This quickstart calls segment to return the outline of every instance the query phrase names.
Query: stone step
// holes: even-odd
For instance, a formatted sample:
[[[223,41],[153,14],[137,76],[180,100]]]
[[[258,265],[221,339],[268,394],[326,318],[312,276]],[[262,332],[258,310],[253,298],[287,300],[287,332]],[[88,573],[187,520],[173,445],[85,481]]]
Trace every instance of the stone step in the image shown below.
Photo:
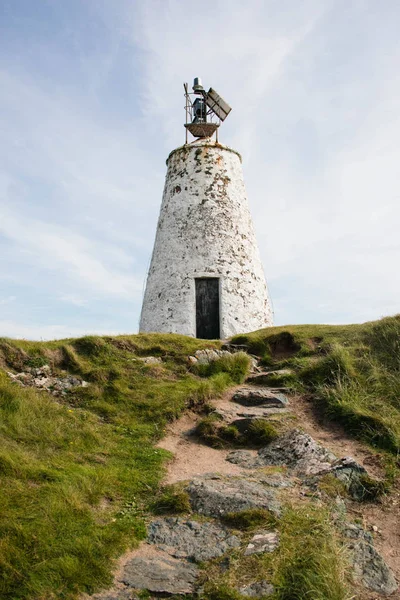
[[[247,434],[251,429],[252,423],[255,421],[263,420],[268,420],[267,418],[263,417],[256,417],[258,418],[250,417],[242,417],[244,418],[239,418],[232,421],[231,421],[230,425],[234,426],[240,434]]]
[[[166,517],[153,520],[149,525],[148,530],[148,541],[157,546],[158,550],[162,550],[177,558],[184,558],[196,562],[200,562],[221,556],[229,550],[240,546],[240,539],[218,523],[200,522],[192,519],[188,519],[177,517]]]
[[[266,387],[246,385],[238,388],[231,398],[234,402],[243,406],[252,407],[258,406],[284,408],[288,406],[289,402],[286,396],[281,393]]]
[[[213,412],[220,416],[225,423],[230,424],[237,419],[269,419],[270,417],[275,415],[289,412],[287,408],[258,406],[254,407],[246,407],[232,402],[230,408],[218,408]]]
[[[143,555],[139,552],[130,560],[125,564],[120,581],[129,588],[171,595],[172,594],[192,594],[195,590],[195,584],[199,573],[197,565],[184,560],[177,559],[162,551],[149,547]]]
[[[226,513],[233,512],[238,512],[252,508],[264,508],[270,511],[276,516],[280,516],[281,510],[280,503],[276,496],[276,490],[257,482],[241,477],[234,478],[221,476],[216,474],[210,474],[193,479],[189,484],[186,490],[189,495],[192,508],[196,512],[205,516],[218,517]]]
[[[253,373],[247,377],[246,382],[253,385],[268,386],[268,387],[276,382],[276,378],[279,377],[283,378],[293,374],[293,371],[290,369],[280,369],[282,370],[266,371],[267,372]]]

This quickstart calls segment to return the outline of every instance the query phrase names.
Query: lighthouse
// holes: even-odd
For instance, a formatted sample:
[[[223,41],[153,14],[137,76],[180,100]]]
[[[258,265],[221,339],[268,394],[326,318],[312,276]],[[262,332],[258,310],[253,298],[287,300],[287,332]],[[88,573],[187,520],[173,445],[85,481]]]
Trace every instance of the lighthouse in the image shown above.
[[[167,173],[152,257],[147,279],[140,321],[140,332],[176,333],[206,339],[225,339],[239,333],[243,333],[273,325],[273,317],[265,277],[249,209],[242,171],[242,159],[239,152],[218,142],[218,129],[232,109],[212,88],[206,93],[198,77],[194,80],[193,93],[188,93],[188,86],[184,83],[186,103],[186,143],[169,154],[167,161]],[[191,142],[187,141],[189,134],[195,139]]]

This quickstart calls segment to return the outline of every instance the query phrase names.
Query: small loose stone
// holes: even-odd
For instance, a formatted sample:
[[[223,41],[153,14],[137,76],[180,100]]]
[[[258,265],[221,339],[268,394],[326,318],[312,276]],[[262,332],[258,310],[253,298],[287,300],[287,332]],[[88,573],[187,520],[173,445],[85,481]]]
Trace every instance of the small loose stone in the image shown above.
[[[279,537],[277,532],[273,531],[274,532],[259,532],[254,535],[250,541],[245,551],[244,555],[247,556],[254,554],[269,553],[273,552],[279,545]]]

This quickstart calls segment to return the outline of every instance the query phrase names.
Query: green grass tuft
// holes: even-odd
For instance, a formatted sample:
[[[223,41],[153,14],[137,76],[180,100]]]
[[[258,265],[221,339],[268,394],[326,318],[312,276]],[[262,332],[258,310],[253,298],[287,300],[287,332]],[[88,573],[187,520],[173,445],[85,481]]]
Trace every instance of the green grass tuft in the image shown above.
[[[200,437],[202,441],[214,448],[221,448],[225,445],[227,440],[221,438],[220,434],[220,430],[222,427],[221,423],[222,419],[220,416],[214,413],[211,413],[200,420],[196,427],[195,433]]]
[[[277,522],[276,517],[266,509],[249,509],[238,512],[227,513],[221,516],[221,519],[224,524],[230,527],[242,530],[250,530],[258,528],[265,528],[269,529],[275,527]]]
[[[202,596],[202,600],[242,600],[245,598],[240,593],[229,585],[225,583],[215,584],[210,582],[206,587],[206,595]]]
[[[271,423],[266,420],[262,419],[253,419],[247,431],[243,434],[244,440],[248,446],[262,447],[268,444],[278,437],[279,433],[275,426]]]
[[[309,598],[316,600],[349,600],[346,582],[346,562],[336,533],[331,523],[329,514],[323,509],[311,506],[286,509],[284,514],[279,524],[280,534],[280,548],[275,561],[273,582],[276,588],[276,600],[302,600]]]
[[[267,580],[275,588],[270,600],[304,600],[309,598],[315,600],[349,600],[352,596],[349,589],[348,580],[350,572],[341,537],[334,527],[329,510],[310,504],[304,506],[286,507],[280,519],[274,519],[267,511],[249,510],[224,516],[223,521],[227,526],[244,530],[248,540],[254,531],[273,528],[278,531],[280,542],[275,552],[243,557],[243,551],[235,550],[231,552],[228,559],[220,559],[208,565],[204,584],[205,590],[204,599],[215,598],[242,598],[237,590],[242,586],[253,582]]]
[[[299,373],[299,378],[307,385],[315,389],[322,385],[334,385],[338,380],[342,381],[349,381],[356,376],[356,371],[353,365],[352,357],[348,349],[340,345],[334,344],[327,355],[312,363]]]
[[[391,487],[389,482],[384,480],[377,480],[371,477],[367,474],[364,474],[359,477],[359,482],[362,489],[362,494],[360,494],[360,500],[366,502],[376,501],[389,492]]]
[[[400,373],[400,315],[396,315],[398,316],[385,318],[372,324],[370,331],[366,332],[365,339],[368,344],[371,348],[373,354],[380,363],[385,367],[396,373]]]
[[[266,445],[278,437],[279,433],[273,424],[263,419],[252,419],[247,428],[243,430],[239,430],[235,424],[227,425],[223,424],[222,419],[217,413],[211,413],[200,420],[196,428],[196,433],[203,442],[215,448],[238,447],[249,447],[258,448]]]
[[[331,473],[327,473],[327,474],[319,478],[318,483],[318,488],[323,492],[330,498],[335,498],[338,496],[345,498],[349,496],[349,494],[345,484]]]
[[[191,508],[189,496],[184,490],[172,485],[163,487],[157,498],[149,505],[152,512],[156,514],[178,514],[191,512]]]
[[[221,373],[228,373],[232,381],[238,384],[242,383],[245,379],[249,371],[251,361],[249,356],[243,352],[238,352],[234,354],[223,356],[217,360],[212,361],[206,364],[199,364],[195,366],[195,370],[201,377],[209,377]]]

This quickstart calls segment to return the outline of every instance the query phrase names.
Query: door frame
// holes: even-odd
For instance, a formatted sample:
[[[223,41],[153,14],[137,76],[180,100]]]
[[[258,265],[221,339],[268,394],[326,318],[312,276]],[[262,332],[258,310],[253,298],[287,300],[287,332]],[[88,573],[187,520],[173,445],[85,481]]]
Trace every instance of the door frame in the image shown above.
[[[213,273],[203,272],[195,273],[192,276],[192,284],[193,304],[192,319],[194,335],[195,339],[197,336],[197,330],[196,307],[196,286],[195,279],[218,279],[219,281],[218,289],[219,297],[219,327],[220,339],[222,339],[222,291],[223,287],[222,285],[223,279],[222,275]]]

